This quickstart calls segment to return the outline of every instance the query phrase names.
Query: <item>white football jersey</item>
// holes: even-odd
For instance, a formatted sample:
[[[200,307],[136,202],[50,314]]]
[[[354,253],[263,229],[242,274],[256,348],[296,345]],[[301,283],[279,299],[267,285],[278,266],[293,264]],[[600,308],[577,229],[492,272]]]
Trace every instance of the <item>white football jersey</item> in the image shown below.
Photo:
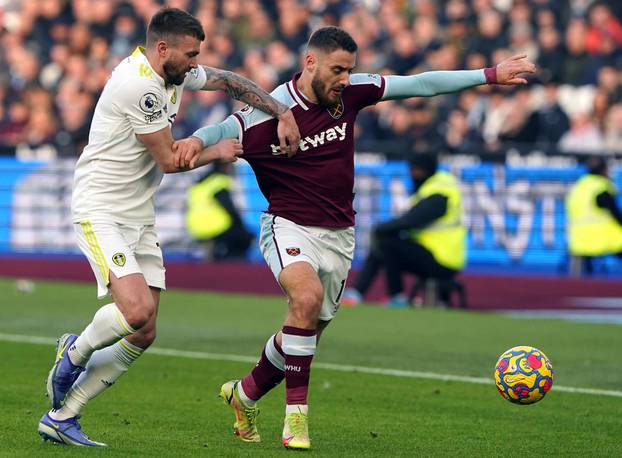
[[[117,66],[105,86],[96,106],[90,130],[88,144],[83,151],[76,164],[72,202],[72,214],[74,223],[89,219],[103,219],[123,224],[151,225],[155,222],[154,195],[162,179],[162,174],[149,151],[137,138],[135,134],[149,134],[171,126],[178,111],[184,88],[199,90],[206,83],[206,74],[201,66],[189,72],[181,85],[166,85],[163,78],[154,71],[141,48],[137,49]]]

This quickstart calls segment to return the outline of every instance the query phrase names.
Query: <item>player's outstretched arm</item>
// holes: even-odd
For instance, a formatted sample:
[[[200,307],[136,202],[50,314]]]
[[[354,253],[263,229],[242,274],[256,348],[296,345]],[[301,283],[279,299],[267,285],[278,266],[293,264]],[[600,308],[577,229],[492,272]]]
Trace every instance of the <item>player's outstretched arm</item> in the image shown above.
[[[239,129],[238,124],[231,115],[227,119],[220,123],[203,127],[197,130],[192,136],[173,142],[174,163],[176,167],[193,167],[203,149],[219,142],[224,139],[237,139],[239,135]]]
[[[205,71],[207,78],[202,90],[223,90],[231,97],[246,103],[257,109],[266,113],[279,120],[277,130],[281,151],[286,151],[290,158],[296,153],[300,139],[300,133],[292,112],[287,106],[275,99],[253,82],[246,78],[233,72],[206,66],[202,66]]]
[[[483,84],[498,84],[507,85],[526,84],[527,80],[520,75],[535,73],[536,68],[534,64],[526,59],[526,55],[516,55],[504,60],[494,67],[478,70],[432,71],[410,76],[386,76],[386,90],[381,100],[390,100],[421,96],[427,97],[447,93],[455,92]]]
[[[227,162],[234,162],[242,153],[242,146],[236,139],[226,139],[201,150],[197,156],[193,158],[192,162],[183,166],[176,164],[175,155],[170,153],[173,149],[173,139],[169,127],[166,127],[156,132],[148,134],[138,134],[137,137],[147,148],[163,173],[174,173],[186,171],[209,163],[215,160],[221,160]]]

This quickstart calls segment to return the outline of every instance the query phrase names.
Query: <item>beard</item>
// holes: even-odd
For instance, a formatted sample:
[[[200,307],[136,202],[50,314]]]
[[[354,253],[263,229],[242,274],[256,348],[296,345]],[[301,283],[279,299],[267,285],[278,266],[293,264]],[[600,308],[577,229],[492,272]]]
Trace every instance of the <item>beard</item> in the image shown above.
[[[181,85],[185,78],[187,71],[180,72],[173,63],[169,61],[169,62],[164,63],[163,68],[165,83],[168,85]]]
[[[314,77],[311,82],[311,86],[318,101],[321,106],[325,108],[333,108],[339,104],[341,97],[337,97],[336,99],[332,99],[328,96],[328,92],[326,89],[326,84],[319,79],[318,77]]]

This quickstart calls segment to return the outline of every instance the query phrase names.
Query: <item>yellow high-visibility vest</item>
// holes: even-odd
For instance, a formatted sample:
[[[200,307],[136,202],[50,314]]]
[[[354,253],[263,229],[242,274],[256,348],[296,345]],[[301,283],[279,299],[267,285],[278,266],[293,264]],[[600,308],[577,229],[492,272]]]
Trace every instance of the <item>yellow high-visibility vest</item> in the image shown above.
[[[211,239],[221,234],[230,228],[232,224],[232,219],[228,212],[220,205],[215,196],[219,191],[231,189],[232,179],[228,175],[219,173],[214,173],[202,181],[191,186],[188,191],[186,221],[187,228],[189,232],[195,239],[200,240]]]
[[[588,174],[577,181],[568,194],[566,200],[567,236],[569,250],[572,255],[581,256],[597,256],[622,252],[622,228],[611,214],[609,210],[598,207],[595,197],[606,191],[614,196],[618,193],[615,185],[606,177],[594,174]]]
[[[464,267],[466,260],[466,229],[462,222],[462,207],[461,192],[458,181],[454,176],[447,172],[439,171],[425,181],[411,198],[411,202],[413,206],[421,200],[434,194],[439,194],[447,197],[447,209],[445,214],[430,225],[420,230],[410,230],[411,239],[430,251],[437,262],[445,267],[456,270],[460,270]]]

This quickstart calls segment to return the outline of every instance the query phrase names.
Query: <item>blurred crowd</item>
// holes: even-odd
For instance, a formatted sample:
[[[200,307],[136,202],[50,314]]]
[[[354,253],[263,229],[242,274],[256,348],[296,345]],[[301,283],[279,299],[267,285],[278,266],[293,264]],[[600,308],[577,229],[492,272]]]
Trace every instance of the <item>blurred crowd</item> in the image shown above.
[[[181,8],[199,17],[207,35],[199,61],[208,65],[234,70],[252,79],[268,90],[289,79],[301,64],[299,58],[310,32],[323,25],[339,25],[352,34],[359,46],[357,71],[404,75],[433,70],[474,69],[493,65],[512,54],[525,54],[540,67],[528,86],[510,90],[497,86],[483,86],[459,94],[382,103],[360,114],[356,133],[358,151],[403,155],[420,152],[493,153],[514,147],[563,152],[622,153],[622,2],[597,2],[586,0],[213,0],[169,0],[166,5]],[[87,141],[91,116],[98,97],[113,67],[143,41],[147,22],[164,3],[156,0],[0,0],[0,154],[42,159],[78,155]],[[187,98],[174,126],[174,137],[189,135],[198,127],[223,120],[236,106],[223,93],[202,91]]]

